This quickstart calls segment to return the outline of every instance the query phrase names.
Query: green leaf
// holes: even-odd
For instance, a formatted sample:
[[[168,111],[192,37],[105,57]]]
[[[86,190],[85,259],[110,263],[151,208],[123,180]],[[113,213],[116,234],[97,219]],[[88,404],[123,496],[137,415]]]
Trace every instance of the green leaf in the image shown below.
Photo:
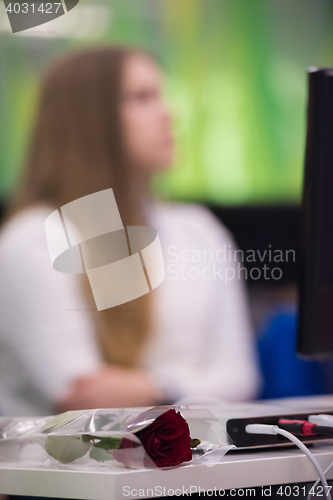
[[[96,418],[96,428],[100,429],[110,424],[114,421],[114,419],[118,417],[118,415],[117,414],[109,413],[111,414],[102,415],[98,415]]]
[[[89,435],[85,434],[83,434],[82,437],[82,441],[85,443],[89,443],[92,438],[93,440],[93,437]]]
[[[121,430],[123,426],[121,422],[119,422],[115,424],[111,427],[106,430],[110,431],[117,431]]]
[[[85,434],[83,436],[82,434],[82,439],[85,443],[86,442],[93,440],[99,440],[99,442],[95,443],[93,443],[95,447],[107,450],[114,449],[118,449],[122,438],[117,436],[115,437],[109,436],[111,437],[104,437]]]
[[[52,435],[47,438],[45,445],[45,448],[48,454],[56,459],[62,463],[69,463],[75,460],[84,456],[90,448],[91,446],[90,442],[84,442],[80,436],[68,436]]]
[[[72,422],[80,416],[83,412],[81,411],[70,411],[63,413],[53,416],[48,419],[47,420],[45,424],[40,430],[40,432],[47,433],[54,432],[54,431],[67,425]]]
[[[193,448],[197,447],[201,442],[199,439],[195,438],[191,438],[190,443],[190,447]]]
[[[99,442],[93,445],[97,448],[100,448],[106,450],[114,449],[118,449],[120,445],[121,439],[122,438],[116,437],[109,437],[105,438],[101,438]]]
[[[89,456],[90,458],[99,462],[105,462],[113,459],[113,456],[111,452],[103,449],[98,448],[95,446],[94,445],[89,454]]]

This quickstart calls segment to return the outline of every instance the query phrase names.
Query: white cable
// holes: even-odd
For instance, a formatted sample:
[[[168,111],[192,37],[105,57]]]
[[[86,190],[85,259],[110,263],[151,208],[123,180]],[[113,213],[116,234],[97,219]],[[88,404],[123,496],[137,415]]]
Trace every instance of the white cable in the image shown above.
[[[291,441],[308,457],[315,469],[318,474],[324,490],[325,496],[327,500],[331,500],[331,496],[329,491],[329,487],[324,473],[315,457],[308,449],[304,444],[304,443],[291,433],[275,425],[259,424],[248,424],[245,428],[246,432],[254,434],[278,434],[282,435]]]
[[[319,478],[310,489],[307,498],[307,500],[309,500],[314,496],[311,492],[311,490],[315,491],[315,490],[318,485],[320,481],[320,478]],[[325,476],[332,467],[333,466],[333,462],[325,469],[324,474]]]
[[[312,423],[323,426],[333,427],[333,415],[329,414],[316,414],[312,415],[309,415],[308,420]],[[325,476],[332,467],[333,466],[333,462],[325,469],[324,474]],[[319,483],[318,479],[310,490],[315,490]],[[309,492],[307,499],[307,500],[311,500],[310,499],[312,495]]]
[[[286,437],[296,444],[306,455],[312,463],[318,474],[323,487],[325,496],[329,500],[331,499],[330,490],[326,479],[325,474],[322,469],[314,455],[307,448],[302,441],[301,441],[295,436],[289,432],[283,429],[278,428],[279,432],[277,433]]]
[[[262,424],[247,424],[245,428],[246,433],[257,434],[272,434],[276,435],[278,430],[279,430],[278,426],[274,425]]]
[[[312,415],[309,415],[308,420],[309,422],[314,423],[318,425],[330,427],[333,427],[333,415],[325,414],[316,414]]]

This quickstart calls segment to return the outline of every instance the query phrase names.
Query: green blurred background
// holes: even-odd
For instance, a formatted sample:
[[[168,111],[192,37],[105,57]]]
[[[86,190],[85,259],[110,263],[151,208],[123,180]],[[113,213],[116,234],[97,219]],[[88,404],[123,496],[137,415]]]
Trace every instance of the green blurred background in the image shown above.
[[[178,144],[177,159],[171,172],[156,179],[155,190],[167,198],[198,200],[220,204],[298,203],[301,195],[304,148],[307,85],[306,70],[309,66],[333,66],[333,0],[83,0],[69,13],[47,24],[19,34],[12,34],[3,4],[0,0],[0,195],[2,199],[9,195],[20,173],[36,104],[39,76],[45,65],[56,55],[75,47],[118,41],[138,44],[153,50],[159,57],[166,71],[166,92],[174,113],[174,123]]]

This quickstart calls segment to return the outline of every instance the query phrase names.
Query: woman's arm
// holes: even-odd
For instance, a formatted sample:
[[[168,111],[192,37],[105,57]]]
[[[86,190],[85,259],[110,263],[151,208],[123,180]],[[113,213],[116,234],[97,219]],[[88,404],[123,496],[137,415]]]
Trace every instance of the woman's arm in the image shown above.
[[[211,396],[230,401],[244,401],[258,397],[262,383],[257,352],[250,319],[244,282],[244,271],[239,271],[238,262],[234,262],[234,254],[229,262],[224,260],[221,251],[225,250],[227,261],[230,250],[237,249],[230,234],[218,220],[204,208],[195,206],[183,217],[184,234],[189,234],[188,240],[179,236],[179,240],[186,250],[187,269],[192,266],[200,266],[200,278],[193,282],[186,274],[187,281],[180,283],[176,280],[170,281],[169,286],[175,287],[175,293],[180,286],[183,291],[183,298],[177,295],[179,300],[188,300],[188,305],[184,302],[177,308],[186,310],[188,314],[192,312],[194,320],[182,322],[182,326],[174,325],[177,329],[172,338],[181,340],[182,356],[176,355],[174,360],[166,359],[152,369],[154,377],[173,401],[190,396]],[[202,252],[204,248],[215,256],[215,263],[209,259],[203,261]],[[201,249],[195,251],[199,256],[199,264],[189,261],[192,249]],[[190,332],[187,328],[187,324],[192,326]],[[178,247],[178,256],[182,247]],[[179,273],[178,280],[182,279]]]
[[[136,406],[149,406],[161,403],[161,396],[158,388],[154,383],[152,377],[144,371],[113,366],[105,366],[94,374],[89,376],[78,378],[71,386],[67,394],[56,402],[57,412],[80,409],[99,408],[127,407]]]
[[[2,393],[8,394],[8,401],[3,409],[5,413],[17,414],[32,413],[40,414],[54,412],[53,401],[69,390],[68,386],[79,377],[93,374],[104,365],[94,335],[93,312],[89,311],[81,290],[79,275],[60,273],[53,269],[49,256],[46,241],[44,225],[49,209],[35,208],[18,215],[5,226],[1,234],[0,243],[0,275],[1,279],[0,302],[0,333],[2,346],[1,355]]]
[[[225,244],[228,249],[228,255],[225,262],[218,262],[218,267],[222,269],[220,275],[224,278],[214,280],[213,284],[215,288],[214,301],[211,308],[211,329],[207,337],[208,347],[206,357],[207,368],[201,384],[206,385],[213,394],[229,401],[244,401],[254,399],[259,396],[262,382],[256,343],[250,316],[244,278],[245,274],[244,265],[238,258],[238,254],[233,253],[238,249],[230,233],[216,221],[216,229],[220,245]]]
[[[38,399],[43,401],[43,412],[58,412],[76,409],[103,407],[139,406],[155,404],[159,401],[159,391],[148,374],[142,371],[105,365],[96,342],[92,315],[99,312],[89,310],[82,292],[80,280],[83,276],[60,273],[53,270],[48,253],[44,231],[44,227],[47,211],[35,209],[19,216],[2,234],[0,245],[0,272],[2,284],[2,294],[0,291],[0,308],[3,312],[2,327],[2,335],[9,354],[15,356],[14,363],[18,369],[17,378],[21,376],[28,390],[24,397],[34,399],[38,393]],[[16,379],[16,384],[22,383]],[[14,392],[20,392],[19,388]]]
[[[179,398],[191,396],[211,396],[230,401],[244,401],[254,399],[259,395],[261,380],[258,358],[252,331],[243,279],[244,271],[239,274],[238,264],[233,258],[228,262],[215,262],[220,271],[217,279],[211,279],[208,285],[210,300],[207,316],[198,323],[205,325],[205,329],[191,332],[194,336],[200,336],[201,349],[195,350],[189,342],[188,349],[190,356],[178,356],[176,361],[169,355],[148,372],[115,367],[106,367],[90,377],[84,377],[76,383],[66,397],[59,403],[61,409],[74,409],[82,407],[149,405],[165,402],[173,403]],[[200,211],[196,219],[200,233],[200,238],[207,236],[207,246],[215,252],[223,248],[236,249],[235,243],[227,230],[206,211]],[[179,338],[185,333],[182,329],[190,320],[185,318],[181,325],[175,325],[178,334],[172,338]],[[182,300],[193,300],[193,295],[184,296]],[[171,308],[168,313],[172,315],[176,312]],[[176,344],[173,352],[178,353]],[[207,287],[207,280],[201,285]],[[195,306],[193,302],[193,314],[195,314]]]

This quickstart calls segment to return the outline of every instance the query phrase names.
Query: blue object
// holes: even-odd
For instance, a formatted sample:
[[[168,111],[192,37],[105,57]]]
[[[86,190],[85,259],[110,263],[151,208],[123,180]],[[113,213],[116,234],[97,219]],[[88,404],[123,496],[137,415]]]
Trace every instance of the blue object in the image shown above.
[[[300,359],[296,354],[297,334],[297,316],[296,312],[284,308],[284,309],[275,310],[265,322],[259,333],[259,337],[258,346],[261,366],[264,379],[264,386],[261,399],[313,395],[326,393],[328,389],[323,367],[325,363],[317,361]]]

